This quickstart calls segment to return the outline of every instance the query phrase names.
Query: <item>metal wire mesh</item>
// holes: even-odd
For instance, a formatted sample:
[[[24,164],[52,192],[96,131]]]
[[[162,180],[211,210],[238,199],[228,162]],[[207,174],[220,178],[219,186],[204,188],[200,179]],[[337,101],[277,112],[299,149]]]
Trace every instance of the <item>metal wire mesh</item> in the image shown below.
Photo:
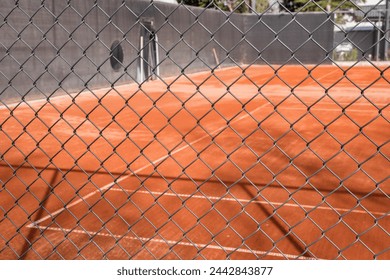
[[[390,259],[390,187],[389,180],[390,93],[388,1],[380,1],[371,6],[351,1],[331,1],[324,7],[318,1],[196,1],[201,7],[188,6],[186,0],[168,4],[160,1],[30,1],[2,1],[0,12],[0,153],[0,259]]]

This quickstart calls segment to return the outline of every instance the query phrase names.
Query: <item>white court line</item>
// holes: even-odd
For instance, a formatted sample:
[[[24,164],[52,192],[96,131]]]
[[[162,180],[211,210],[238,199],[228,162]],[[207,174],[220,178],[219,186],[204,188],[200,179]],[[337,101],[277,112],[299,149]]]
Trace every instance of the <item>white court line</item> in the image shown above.
[[[292,259],[309,260],[317,260],[316,258],[312,258],[290,254],[285,254],[265,251],[244,249],[239,248],[239,249],[231,247],[220,246],[204,244],[185,242],[182,241],[180,242],[169,240],[157,239],[153,239],[141,237],[134,237],[119,235],[103,233],[91,231],[74,230],[70,229],[62,228],[51,227],[39,226],[38,225],[34,228],[45,230],[57,231],[68,234],[71,233],[83,234],[93,236],[99,236],[119,238],[145,242],[160,243],[168,245],[178,245],[190,247],[199,249],[201,248],[218,250],[222,250],[230,252],[248,253],[251,254],[264,255],[268,256]]]
[[[95,191],[94,191],[70,204],[65,206],[42,218],[27,225],[28,228],[35,227],[39,228],[38,224],[49,219],[74,206],[84,201],[90,197],[109,188],[132,176],[132,174],[130,174],[119,178],[113,182],[109,183]],[[151,166],[160,162],[169,157],[209,137],[212,135],[217,133],[228,127],[233,123],[237,122],[243,119],[248,117],[257,111],[271,104],[265,103],[247,114],[236,119],[229,124],[217,129],[206,135],[178,149],[173,151],[170,155],[166,155],[157,159],[151,163],[144,166],[133,172],[135,174]],[[65,98],[69,98],[69,95],[54,97],[56,99]],[[46,100],[37,100],[36,103],[42,102],[46,102]],[[299,207],[296,205],[292,204],[288,206],[295,207]],[[328,74],[320,78],[321,79],[331,74],[332,73],[328,73]],[[7,105],[12,108],[12,103],[11,105]],[[1,108],[4,106],[0,106],[0,110]],[[103,88],[99,90],[104,90]],[[359,209],[355,211],[360,211]]]
[[[332,71],[318,78],[315,78],[310,75],[308,76],[313,79],[312,80],[309,84],[318,84],[318,82],[322,80],[336,72],[340,70],[341,69],[337,68]],[[344,74],[343,77],[345,77]]]
[[[89,95],[98,96],[107,92],[115,89],[112,87],[103,87],[105,88],[88,89],[84,89],[78,92],[74,92],[68,93],[64,91],[64,94],[56,95],[49,98],[49,102],[51,103],[64,101],[65,102],[70,102],[71,104],[73,98],[77,96],[80,98],[85,98]],[[35,99],[15,102],[4,105],[0,105],[0,110],[5,109],[12,109],[18,106],[18,108],[28,107],[41,106],[47,104],[48,102],[47,98],[41,98],[39,99]],[[120,89],[129,86],[129,84],[124,84],[116,85],[115,88],[116,91],[120,91]]]
[[[90,88],[85,88],[79,91],[76,91],[68,93],[65,90],[63,94],[53,96],[49,98],[50,103],[59,102],[62,100],[66,102],[72,102],[72,99],[76,96],[82,98],[86,98],[90,95],[97,96],[103,95],[112,90],[120,92],[122,88],[128,89],[132,89],[134,86],[134,90],[139,91],[137,82],[129,82],[117,85],[114,87],[108,87]],[[31,105],[41,106],[47,103],[47,98],[41,97],[43,98],[21,101],[13,102],[5,105],[0,102],[0,110],[5,109],[14,109],[17,105],[20,109],[22,106],[27,107]],[[210,71],[201,71],[196,73],[190,74],[192,77],[201,76],[206,74],[210,74]],[[226,67],[222,69],[218,69],[217,72],[228,71],[231,69],[236,69],[235,65],[230,67]],[[164,81],[168,83],[177,78],[177,75],[164,78]],[[155,83],[155,81],[149,81],[148,83],[144,83],[144,85]]]
[[[247,114],[236,119],[229,124],[219,128],[190,143],[185,145],[182,147],[175,150],[171,153],[161,157],[150,163],[136,170],[131,174],[121,177],[114,181],[102,187],[97,190],[90,193],[84,197],[82,197],[70,204],[65,206],[46,216],[36,221],[34,221],[30,224],[26,226],[29,228],[35,226],[44,221],[51,218],[67,209],[68,209],[84,201],[88,198],[99,192],[103,191],[111,187],[116,184],[117,184],[133,175],[138,173],[143,170],[164,160],[169,157],[170,157],[179,152],[207,138],[211,135],[215,134],[223,130],[228,127],[232,124],[250,116],[255,112],[270,104],[266,103],[251,111]]]
[[[378,110],[367,109],[363,109],[345,109],[346,112],[342,114],[345,115],[345,113],[352,112],[364,113],[368,114],[369,113],[373,113],[378,114]],[[312,108],[311,107],[310,112],[319,111],[332,111],[336,112],[340,111],[341,113],[342,109],[340,108]],[[289,110],[303,111],[307,112],[307,108],[305,107],[285,107],[281,108],[278,108],[278,111]]]
[[[128,192],[144,194],[152,194],[157,196],[164,195],[162,196],[182,197],[187,198],[206,199],[216,201],[218,200],[223,201],[229,201],[247,203],[263,204],[269,206],[283,206],[299,208],[312,209],[318,209],[331,211],[336,210],[342,212],[351,212],[359,214],[368,214],[368,212],[361,210],[353,210],[344,208],[319,206],[300,204],[285,203],[273,202],[262,201],[243,199],[226,198],[222,198],[215,196],[206,196],[196,195],[169,193],[160,192],[138,191],[140,190],[131,191],[125,190]],[[369,213],[381,216],[387,215],[388,213],[372,211],[369,211]],[[113,188],[109,191],[119,191],[123,192],[123,189]]]
[[[137,83],[133,82],[120,84],[115,86],[115,88],[111,87],[95,88],[86,88],[82,90],[69,93],[64,90],[64,94],[56,95],[49,98],[51,103],[61,101],[61,99],[68,102],[76,96],[83,97],[90,95],[98,96],[112,90],[118,91],[122,88],[137,86]],[[19,101],[11,103],[4,105],[0,103],[0,110],[5,109],[12,109],[16,107],[27,106],[29,107],[34,104],[38,105],[42,105],[47,103],[47,98],[43,98],[23,101]],[[312,77],[313,81],[310,81],[309,85],[313,84],[317,84],[316,81],[320,81],[336,72],[341,69],[337,68],[330,72],[318,78]],[[190,74],[193,77],[201,76],[206,74],[210,74],[210,71],[201,71],[196,73]],[[222,69],[216,70],[219,72],[227,72],[232,69],[238,69],[235,65],[230,67],[226,67]],[[174,79],[178,76],[172,76],[164,78],[164,81],[168,82],[172,79]],[[307,85],[300,87],[300,89],[306,87]],[[288,67],[283,69],[284,70],[288,70]],[[386,104],[382,106],[386,106]]]
[[[26,226],[29,228],[33,227],[46,220],[50,218],[52,218],[59,214],[65,210],[70,208],[85,200],[99,192],[103,191],[118,183],[119,183],[129,177],[131,175],[128,175],[108,184],[101,188],[96,190],[81,198],[61,208],[42,218],[36,221],[34,221],[30,224]]]

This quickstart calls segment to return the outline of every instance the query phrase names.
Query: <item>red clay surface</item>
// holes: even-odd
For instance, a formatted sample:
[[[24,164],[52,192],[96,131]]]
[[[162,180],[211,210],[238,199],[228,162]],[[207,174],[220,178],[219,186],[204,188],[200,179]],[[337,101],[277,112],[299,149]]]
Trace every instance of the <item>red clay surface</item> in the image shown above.
[[[203,73],[144,83],[141,88],[134,84],[75,95],[52,98],[50,102],[36,101],[0,107],[1,143],[0,179],[2,184],[0,195],[0,259],[155,259],[296,259],[316,258],[323,259],[390,259],[390,161],[390,108],[390,69],[364,66],[341,69],[335,66],[323,66],[305,69],[301,66],[284,66],[276,71],[268,66],[252,66],[243,71],[237,67],[217,70],[214,75]]]

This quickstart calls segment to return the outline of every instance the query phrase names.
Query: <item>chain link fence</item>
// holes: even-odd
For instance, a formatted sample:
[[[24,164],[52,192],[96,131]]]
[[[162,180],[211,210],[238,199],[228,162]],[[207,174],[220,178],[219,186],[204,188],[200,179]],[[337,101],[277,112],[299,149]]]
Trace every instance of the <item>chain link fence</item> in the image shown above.
[[[143,0],[89,1],[2,0],[0,15],[0,259],[390,259],[390,142],[389,1],[377,1],[373,4],[355,1],[241,1],[149,1]]]

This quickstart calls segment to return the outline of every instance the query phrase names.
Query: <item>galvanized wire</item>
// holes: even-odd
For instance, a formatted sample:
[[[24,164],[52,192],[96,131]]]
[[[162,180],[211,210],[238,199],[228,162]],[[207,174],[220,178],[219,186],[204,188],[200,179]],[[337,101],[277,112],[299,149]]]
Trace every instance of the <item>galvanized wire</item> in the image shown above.
[[[86,1],[82,2],[4,1],[0,10],[0,122],[1,152],[0,259],[210,259],[215,258],[348,259],[363,258],[357,252],[364,251],[364,258],[390,258],[389,209],[385,204],[380,210],[372,210],[366,201],[377,195],[380,204],[390,202],[388,182],[389,173],[378,175],[363,167],[376,158],[384,167],[389,166],[389,138],[379,142],[372,138],[371,128],[381,122],[383,136],[387,138],[389,126],[389,105],[378,102],[369,94],[379,83],[390,86],[388,61],[376,62],[372,58],[384,60],[388,57],[388,28],[356,2],[340,1],[331,7],[323,7],[313,0],[291,11],[293,1],[272,2],[265,10],[257,11],[253,1],[207,1],[205,8],[186,6],[184,0],[177,4],[166,4],[159,1]],[[349,108],[365,103],[375,115],[363,123],[349,114]],[[331,92],[344,82],[359,93],[345,104]],[[377,78],[364,84],[351,74],[362,65],[378,72]],[[324,121],[315,108],[327,100],[340,113],[330,121]],[[315,77],[315,71],[326,65],[342,75],[328,83]],[[256,64],[268,67],[272,73],[261,84],[249,73]],[[235,93],[233,89],[243,78],[257,93],[245,98]],[[333,129],[340,121],[354,125],[348,140],[341,139]],[[356,141],[377,151],[364,159],[348,147]],[[341,157],[358,168],[343,176],[333,165]],[[293,64],[307,74],[293,83],[283,74]],[[340,201],[347,195],[357,203],[346,210],[330,202],[340,193]],[[354,176],[364,177],[372,188],[359,190],[348,186]],[[350,220],[357,212],[372,222],[368,228],[358,229]],[[340,149],[336,152],[318,150],[315,144],[324,137]],[[299,94],[303,85],[309,82],[321,93],[314,98]],[[373,40],[368,49],[357,38],[359,24],[369,29],[364,36]],[[304,163],[309,166],[322,163],[309,175],[297,162],[308,153],[313,159]],[[245,135],[235,124],[244,118],[257,127]],[[264,108],[250,109],[258,100],[273,108],[260,119],[255,113]],[[227,98],[240,108],[227,117],[221,108]],[[305,112],[292,117],[284,110],[291,100]],[[205,87],[213,79],[223,93],[215,99]],[[355,237],[346,244],[334,234],[340,227]],[[291,134],[301,149],[293,153],[283,145]],[[337,216],[336,221],[325,226],[317,216],[318,211],[326,211],[321,215]],[[180,128],[177,121],[184,113],[194,126],[187,130]],[[266,92],[277,79],[281,98],[275,99]],[[228,69],[240,73],[228,82],[217,73]],[[348,5],[358,16],[346,27],[340,14],[351,15]],[[253,141],[261,133],[269,142],[263,151]],[[300,130],[299,124],[310,119],[312,123],[311,136]],[[244,220],[257,228],[249,234],[236,223]],[[166,111],[164,98],[180,105],[176,112]],[[314,205],[309,206],[302,202],[300,196],[310,190]],[[319,239],[311,240],[302,234],[302,227],[308,227]],[[298,222],[286,214],[286,207],[292,207],[301,218]],[[211,194],[207,187],[214,183],[227,192]],[[278,189],[280,201],[273,201],[268,194],[269,189]],[[228,169],[241,175],[233,179],[219,175]],[[255,159],[244,165],[237,157],[244,149],[247,153],[241,156]],[[261,169],[266,181],[258,183],[252,176]],[[201,114],[191,110],[194,100],[204,106]],[[131,106],[140,95],[148,108]],[[123,149],[133,147],[139,153],[130,159]],[[112,126],[123,138],[119,141],[111,141]],[[372,248],[372,237],[376,235],[383,239],[380,246]],[[350,53],[339,55],[342,42],[352,48]],[[174,88],[184,80],[188,91],[184,94]],[[276,154],[282,159],[276,168],[268,159]],[[188,193],[181,193],[176,188],[177,184],[190,185]],[[206,208],[200,209],[190,206],[197,199],[202,200]],[[317,176],[325,172],[329,181],[319,185]],[[154,202],[146,205],[137,198],[141,193]],[[149,86],[157,79],[159,83],[160,96]],[[136,117],[137,123],[123,121],[123,114]],[[271,122],[277,131],[281,123],[286,129],[277,133],[268,129]],[[132,139],[133,135],[143,132],[147,141]],[[57,131],[59,127],[73,131],[66,137]],[[200,83],[193,72],[208,73]],[[296,177],[287,182],[284,175],[293,170]],[[226,145],[224,135],[235,140],[233,147]],[[205,158],[211,151],[218,159],[215,163]],[[194,238],[195,233],[208,237],[203,243]],[[75,120],[67,116],[75,111],[83,118]],[[162,137],[168,132],[173,135],[173,144]],[[240,184],[244,185],[241,196],[233,191]],[[231,203],[233,214],[226,214],[226,202]],[[179,203],[180,207],[172,208],[164,199]],[[345,37],[340,41],[333,41],[335,32]],[[188,224],[177,218],[186,213]],[[134,219],[123,214],[131,208]],[[312,3],[317,13],[306,12]],[[94,138],[82,133],[86,126]],[[177,169],[181,171],[171,178],[170,171]],[[370,10],[383,9],[380,2]],[[221,237],[233,240],[230,247]],[[331,191],[322,188],[327,184],[334,187]],[[265,216],[261,220],[256,215],[260,212]],[[82,99],[89,97],[89,107]],[[338,59],[352,56],[347,62]],[[260,233],[263,239],[254,244]],[[116,191],[121,198],[112,197]],[[219,252],[215,257],[209,250]],[[218,126],[209,126],[214,120]]]

